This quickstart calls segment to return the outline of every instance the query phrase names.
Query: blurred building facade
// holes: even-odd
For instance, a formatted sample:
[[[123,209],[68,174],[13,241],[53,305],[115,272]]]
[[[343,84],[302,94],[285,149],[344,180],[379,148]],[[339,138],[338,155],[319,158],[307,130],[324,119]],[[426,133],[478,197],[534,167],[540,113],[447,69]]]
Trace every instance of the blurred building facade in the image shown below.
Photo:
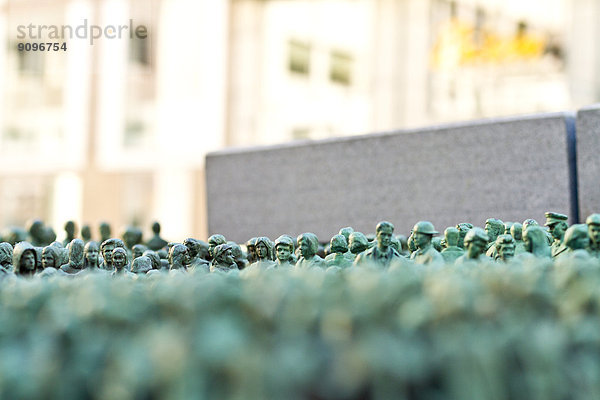
[[[595,41],[600,5],[591,0],[532,0],[528,1],[466,0],[8,0],[0,1],[0,27],[6,38],[0,44],[0,226],[21,225],[27,220],[39,216],[58,229],[67,218],[92,225],[95,235],[99,221],[109,221],[117,231],[126,224],[136,224],[147,230],[155,218],[163,223],[163,236],[177,241],[189,236],[206,237],[204,182],[204,154],[226,146],[245,146],[364,133],[477,118],[574,108],[600,99],[600,79],[596,73],[600,58],[600,46]],[[101,26],[131,24],[147,26],[147,39],[99,39],[92,46],[85,39],[69,40],[67,52],[18,52],[17,25],[82,25],[84,21]]]

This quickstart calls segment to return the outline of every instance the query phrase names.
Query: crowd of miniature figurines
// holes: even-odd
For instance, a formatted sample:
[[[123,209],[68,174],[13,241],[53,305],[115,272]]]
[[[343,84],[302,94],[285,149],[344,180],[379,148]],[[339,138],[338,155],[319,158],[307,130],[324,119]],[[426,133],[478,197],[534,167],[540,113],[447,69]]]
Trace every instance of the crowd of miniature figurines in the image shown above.
[[[140,228],[127,228],[121,239],[112,237],[110,226],[106,223],[100,224],[100,242],[91,240],[90,226],[81,227],[81,238],[75,238],[75,225],[71,220],[65,224],[66,239],[62,243],[55,241],[56,234],[40,220],[33,221],[27,230],[12,228],[1,237],[0,250],[0,276],[15,275],[28,276],[77,275],[93,271],[117,275],[159,274],[173,271],[180,273],[199,271],[205,272],[285,268],[305,269],[310,268],[341,269],[365,265],[387,268],[408,263],[420,264],[441,263],[457,265],[483,261],[507,262],[514,258],[538,257],[557,260],[569,257],[600,259],[600,214],[591,214],[584,224],[567,225],[567,215],[547,211],[544,227],[532,218],[521,223],[506,222],[493,218],[487,220],[483,229],[464,222],[448,228],[440,235],[431,222],[421,221],[415,224],[408,237],[401,235],[394,236],[394,225],[384,220],[376,225],[376,234],[367,236],[349,227],[343,228],[323,247],[314,233],[302,233],[296,240],[284,234],[273,242],[267,237],[251,238],[243,247],[218,234],[209,237],[207,242],[189,237],[181,243],[169,243],[160,237],[160,225],[156,222],[152,225],[153,237],[143,244]]]

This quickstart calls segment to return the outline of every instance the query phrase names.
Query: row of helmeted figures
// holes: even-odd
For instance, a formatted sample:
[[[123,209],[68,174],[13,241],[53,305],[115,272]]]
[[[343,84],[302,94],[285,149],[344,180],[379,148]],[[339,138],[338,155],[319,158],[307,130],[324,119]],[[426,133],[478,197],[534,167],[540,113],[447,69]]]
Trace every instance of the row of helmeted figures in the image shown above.
[[[539,257],[548,259],[583,258],[600,258],[600,214],[591,214],[584,224],[567,225],[567,215],[547,211],[544,228],[531,218],[521,223],[506,223],[494,218],[487,219],[484,229],[463,222],[453,227],[448,227],[441,238],[431,222],[421,221],[415,224],[409,236],[395,235],[393,223],[383,221],[376,225],[376,234],[368,237],[350,227],[343,228],[323,247],[314,233],[302,233],[296,240],[285,234],[273,241],[266,237],[251,238],[243,247],[218,234],[209,237],[208,242],[189,238],[180,243],[169,243],[160,237],[160,226],[157,222],[152,225],[153,237],[142,245],[142,232],[137,228],[128,228],[123,234],[122,239],[110,237],[110,226],[101,223],[101,243],[91,240],[90,234],[82,229],[82,239],[74,238],[75,224],[69,221],[65,226],[67,239],[63,242],[46,243],[52,237],[41,221],[34,221],[27,231],[11,230],[4,233],[0,248],[0,276],[44,276],[61,275],[76,276],[92,272],[116,275],[155,275],[170,272],[183,273],[288,268],[316,268],[341,269],[364,265],[383,268],[411,263],[418,264],[441,263],[458,265],[468,263],[494,260],[505,263],[515,258]]]

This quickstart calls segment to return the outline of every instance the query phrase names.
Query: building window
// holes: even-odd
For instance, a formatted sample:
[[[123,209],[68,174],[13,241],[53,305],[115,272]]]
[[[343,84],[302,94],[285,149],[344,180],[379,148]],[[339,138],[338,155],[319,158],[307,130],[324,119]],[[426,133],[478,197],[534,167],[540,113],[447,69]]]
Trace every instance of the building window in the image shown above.
[[[336,50],[331,52],[330,61],[330,74],[329,72],[330,80],[333,82],[345,85],[351,85],[352,69],[353,59],[351,55],[346,52]]]
[[[310,47],[308,44],[293,40],[289,42],[289,63],[288,67],[291,72],[304,75],[308,75],[310,72]]]

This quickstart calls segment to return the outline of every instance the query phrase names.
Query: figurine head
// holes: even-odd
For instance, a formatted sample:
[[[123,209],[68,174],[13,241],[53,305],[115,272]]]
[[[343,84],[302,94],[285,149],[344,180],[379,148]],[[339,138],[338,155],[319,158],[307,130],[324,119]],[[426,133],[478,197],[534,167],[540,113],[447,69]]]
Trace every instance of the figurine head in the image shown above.
[[[43,241],[45,238],[45,227],[44,223],[40,220],[34,220],[29,223],[29,226],[28,231],[31,237],[37,241]]]
[[[152,225],[152,227],[151,228],[154,235],[159,235],[161,230],[161,226],[159,222],[155,221]]]
[[[198,254],[200,245],[199,241],[193,238],[188,238],[183,241],[183,245],[185,245],[187,249],[189,255],[192,259],[196,257]]]
[[[93,241],[89,241],[84,248],[84,264],[88,267],[97,267],[99,263],[99,247],[97,242]]]
[[[161,262],[159,257],[156,252],[155,252],[151,250],[146,250],[143,255],[144,256],[148,257],[151,261],[152,269],[160,270],[161,268]]]
[[[57,248],[53,246],[45,246],[42,251],[42,265],[43,269],[51,267],[56,269],[60,268],[60,258],[57,252]]]
[[[34,248],[30,243],[24,241],[16,244],[13,251],[13,265],[15,274],[20,275],[31,275],[35,272],[37,265],[37,254]]]
[[[101,222],[99,226],[99,230],[101,239],[103,241],[108,239],[111,235],[111,230],[110,225],[106,222]]]
[[[368,249],[368,241],[364,234],[356,231],[349,235],[349,248],[352,254],[356,255]]]
[[[465,248],[464,243],[464,238],[466,234],[469,230],[473,228],[473,224],[464,222],[463,223],[459,223],[456,227],[459,231],[459,237],[458,246],[461,248]]]
[[[112,265],[112,254],[115,248],[124,248],[124,243],[119,239],[114,238],[110,238],[101,243],[100,249],[103,255],[103,258],[107,265]]]
[[[523,234],[530,226],[539,226],[538,222],[534,219],[527,219],[523,222],[522,226],[522,230]]]
[[[348,242],[350,234],[354,232],[354,229],[351,227],[343,227],[345,228],[341,228],[338,234],[339,234],[343,235],[346,239],[347,243]]]
[[[515,251],[515,243],[514,239],[511,235],[507,234],[503,234],[498,236],[495,242],[496,250],[499,258],[503,261],[507,261],[514,257]]]
[[[547,242],[548,244],[546,233],[542,229],[542,228],[536,225],[529,225],[527,229],[523,231],[523,240],[525,251],[533,253],[541,247],[547,247]]]
[[[131,272],[137,274],[144,274],[151,270],[152,268],[152,263],[149,257],[145,256],[141,256],[135,259],[134,259],[132,263]]]
[[[223,235],[217,234],[210,236],[208,239],[209,248],[208,249],[210,258],[214,258],[214,256],[213,252],[215,247],[219,245],[224,244],[228,241],[226,239]]]
[[[496,240],[497,236],[503,233],[505,228],[504,224],[501,220],[494,218],[490,218],[486,220],[485,227],[485,231],[489,238],[489,242],[493,242]]]
[[[311,258],[317,253],[319,246],[318,239],[316,235],[312,233],[304,233],[299,235],[297,239],[298,244],[301,254],[304,258]]]
[[[427,247],[431,242],[434,235],[439,234],[435,230],[433,224],[428,221],[419,221],[413,228],[413,240],[415,245],[418,249],[422,249]]]
[[[64,229],[67,235],[67,238],[73,238],[75,233],[75,223],[72,221],[67,221],[64,226]]]
[[[81,235],[82,239],[86,242],[89,242],[91,239],[91,230],[90,226],[86,224],[87,225],[83,225],[81,229]]]
[[[459,237],[459,231],[457,228],[453,227],[449,227],[444,231],[444,235],[446,242],[447,247],[455,247],[458,245]]]
[[[214,264],[228,265],[229,266],[235,263],[235,260],[233,254],[231,245],[226,243],[224,244],[220,244],[215,247],[213,252],[214,256],[213,263]]]
[[[265,237],[257,237],[255,245],[255,252],[258,260],[273,260],[273,247],[272,243],[269,238]]]
[[[81,267],[83,266],[84,258],[83,254],[84,252],[84,242],[80,239],[74,239],[70,242],[69,247],[69,263],[76,266]]]
[[[522,239],[522,224],[518,222],[516,222],[512,225],[511,230],[511,236],[517,241],[523,240]]]
[[[190,258],[187,251],[187,247],[182,244],[176,244],[171,247],[169,254],[169,262],[171,269],[178,268],[184,265],[189,264]]]
[[[466,254],[468,258],[476,258],[483,254],[486,248],[487,243],[489,242],[489,238],[486,232],[482,228],[476,227],[469,230],[465,236],[464,240],[464,244],[466,249]]]
[[[142,256],[145,251],[147,250],[147,246],[146,246],[142,244],[137,244],[132,247],[132,259],[135,259]]]
[[[588,235],[592,243],[596,244],[600,244],[600,214],[592,214],[586,219],[586,223],[588,228]]]
[[[394,225],[387,221],[382,221],[377,224],[376,229],[376,233],[377,243],[380,248],[386,249],[390,246],[393,233],[394,229]]]
[[[564,242],[566,246],[573,250],[585,249],[589,244],[588,227],[584,224],[574,224],[566,230],[564,237]]]
[[[10,243],[6,242],[0,242],[0,267],[4,268],[5,270],[9,270],[12,268],[13,254],[13,248]]]
[[[503,234],[510,234],[510,232],[511,228],[514,223],[515,222],[505,222],[504,225],[504,230]]]
[[[340,234],[333,236],[331,240],[330,241],[330,248],[332,253],[346,253],[348,250],[347,242],[345,236]]]
[[[565,232],[568,227],[567,221],[568,217],[563,214],[552,212],[545,212],[546,221],[545,226],[549,227],[549,231],[552,235],[555,240],[562,240]]]
[[[124,248],[120,247],[117,247],[112,251],[111,255],[112,261],[112,265],[118,270],[122,270],[125,266],[127,262],[127,254]]]
[[[279,261],[284,262],[289,260],[294,250],[294,246],[293,239],[286,235],[281,235],[275,242],[275,248],[276,256]]]

